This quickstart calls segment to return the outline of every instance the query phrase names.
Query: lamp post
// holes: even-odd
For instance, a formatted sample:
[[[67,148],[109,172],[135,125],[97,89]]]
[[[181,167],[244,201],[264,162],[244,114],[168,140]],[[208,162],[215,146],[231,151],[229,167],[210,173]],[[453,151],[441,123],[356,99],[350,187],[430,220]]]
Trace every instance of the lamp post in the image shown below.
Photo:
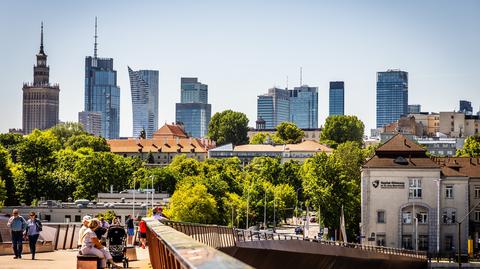
[[[299,197],[298,193],[301,188],[302,190],[302,187],[299,187],[296,191],[296,196],[297,200],[296,198],[295,211],[295,224],[298,224],[298,209],[297,207],[298,203],[298,195]]]
[[[153,214],[154,204],[154,195],[155,191],[154,184],[154,175],[151,175],[151,183],[152,191],[151,200],[152,208],[152,212]]]
[[[249,203],[250,195],[250,191],[253,186],[254,181],[253,180],[252,178],[252,182],[248,190],[247,195],[247,202],[246,219],[246,229],[248,229],[249,225],[248,227],[249,217]]]
[[[135,188],[136,181],[134,176],[133,179],[133,201],[132,214],[132,218],[136,219],[135,218],[135,193],[136,189],[135,191],[136,187]]]
[[[458,251],[457,255],[458,263],[458,268],[461,268],[461,262],[460,258],[461,254],[461,225],[464,220],[469,216],[478,205],[480,205],[480,201],[479,201],[471,208],[465,216],[457,221],[458,233]]]

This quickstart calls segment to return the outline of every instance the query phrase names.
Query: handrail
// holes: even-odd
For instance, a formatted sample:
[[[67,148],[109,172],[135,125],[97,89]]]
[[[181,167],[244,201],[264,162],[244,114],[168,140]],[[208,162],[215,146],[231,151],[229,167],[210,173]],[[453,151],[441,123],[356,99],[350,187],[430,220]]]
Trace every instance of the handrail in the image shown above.
[[[198,241],[187,235],[152,218],[144,218],[147,225],[147,238],[149,245],[149,251],[150,261],[153,269],[180,268],[223,268],[227,269],[242,268],[252,268],[244,263],[226,254]],[[205,229],[201,228],[203,232],[212,232]]]
[[[203,243],[215,248],[230,247],[235,246],[237,242],[272,240],[301,240],[313,242],[325,245],[333,245],[348,248],[354,248],[366,251],[374,252],[392,255],[406,256],[421,259],[427,259],[427,252],[396,248],[358,244],[354,243],[347,243],[339,241],[334,241],[318,239],[305,238],[302,236],[281,234],[268,231],[259,231],[247,230],[223,226],[202,224],[183,222],[179,222],[167,220],[161,220],[161,222]]]

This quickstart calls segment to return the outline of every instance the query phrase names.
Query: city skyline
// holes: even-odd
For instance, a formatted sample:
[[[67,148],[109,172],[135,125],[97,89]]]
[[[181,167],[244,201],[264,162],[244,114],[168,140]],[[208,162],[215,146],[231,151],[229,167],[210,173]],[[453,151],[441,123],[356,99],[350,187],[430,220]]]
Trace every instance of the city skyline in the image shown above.
[[[10,7],[0,17],[2,36],[10,37],[0,47],[8,52],[5,58],[7,64],[1,68],[0,106],[13,115],[0,122],[0,133],[21,126],[21,91],[18,86],[31,78],[32,54],[38,50],[38,23],[45,20],[45,34],[49,41],[49,61],[53,80],[63,86],[60,101],[60,121],[77,121],[78,112],[83,110],[83,62],[85,55],[92,55],[92,22],[95,15],[99,16],[99,56],[107,55],[115,60],[114,70],[118,70],[118,85],[121,90],[121,109],[120,136],[129,136],[132,132],[131,102],[127,63],[135,69],[140,68],[159,70],[163,75],[160,84],[160,115],[158,124],[174,121],[180,77],[194,76],[208,82],[213,113],[229,108],[246,113],[253,128],[256,120],[256,96],[274,85],[284,89],[289,79],[288,88],[299,86],[298,67],[303,67],[304,81],[319,88],[319,126],[323,124],[328,112],[328,81],[343,80],[350,86],[345,95],[345,114],[358,116],[366,124],[366,133],[375,126],[375,73],[397,67],[409,73],[409,104],[420,103],[424,111],[445,111],[458,110],[458,100],[472,100],[474,115],[478,110],[480,99],[475,79],[480,76],[480,70],[475,60],[480,58],[479,47],[480,20],[476,14],[480,7],[479,3],[466,1],[456,5],[441,1],[403,4],[386,4],[369,1],[362,5],[354,2],[340,4],[303,2],[296,4],[281,3],[277,5],[244,3],[240,4],[221,4],[175,3],[152,5],[139,2],[137,10],[145,13],[130,22],[123,22],[121,18],[130,12],[128,2],[118,2],[109,14],[99,11],[108,3],[50,3],[37,7],[31,2],[9,3]],[[203,10],[209,11],[210,18],[202,22],[177,22],[173,13],[181,11],[188,15]],[[283,35],[292,40],[307,36],[312,38],[311,45],[294,42],[286,46],[278,42]],[[265,19],[261,14],[270,11],[284,17],[289,16],[293,20]],[[346,22],[332,22],[330,13],[340,15]],[[408,22],[400,18],[406,11],[413,15]],[[139,27],[148,22],[150,26],[136,31]],[[94,5],[99,12],[92,14],[91,10]],[[335,46],[324,40],[336,40]],[[299,14],[310,19],[298,20]],[[154,32],[158,39],[146,34]],[[382,38],[374,36],[378,32],[382,32]],[[18,16],[26,12],[28,17]],[[392,28],[394,33],[384,32]]]

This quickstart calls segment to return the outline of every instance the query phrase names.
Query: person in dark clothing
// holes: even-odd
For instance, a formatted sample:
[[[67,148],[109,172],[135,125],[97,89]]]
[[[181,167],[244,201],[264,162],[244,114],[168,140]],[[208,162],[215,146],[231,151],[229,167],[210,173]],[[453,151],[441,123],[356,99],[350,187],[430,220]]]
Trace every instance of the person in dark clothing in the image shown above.
[[[135,232],[134,227],[134,223],[133,219],[131,215],[128,215],[126,222],[128,239],[127,240],[127,244],[129,245],[133,244],[133,237]]]
[[[19,209],[14,209],[12,213],[13,216],[8,220],[7,225],[11,230],[12,244],[13,250],[15,255],[14,259],[21,259],[21,257],[23,249],[23,236],[27,225],[25,219],[21,216],[19,215],[18,210]]]
[[[28,221],[27,222],[27,229],[25,233],[28,237],[29,242],[30,252],[32,255],[32,260],[36,259],[35,258],[36,247],[36,243],[42,230],[42,223],[36,217],[36,213],[34,212],[30,212],[30,217]]]

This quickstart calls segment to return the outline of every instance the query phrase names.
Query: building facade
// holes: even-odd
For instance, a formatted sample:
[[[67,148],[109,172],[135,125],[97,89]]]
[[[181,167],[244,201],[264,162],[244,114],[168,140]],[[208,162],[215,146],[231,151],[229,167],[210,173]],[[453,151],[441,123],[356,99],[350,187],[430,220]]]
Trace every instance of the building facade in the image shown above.
[[[469,213],[470,193],[474,193],[469,185],[469,180],[472,176],[462,172],[461,167],[455,158],[428,158],[424,149],[401,134],[397,134],[376,150],[375,156],[368,160],[362,169],[361,189],[361,225],[362,243],[382,246],[422,250],[432,253],[453,253],[458,246],[457,220],[461,219]],[[468,221],[462,221],[461,226],[461,248],[466,252],[467,238],[472,236]],[[475,159],[468,169],[477,168]],[[477,220],[480,222],[480,212]],[[448,159],[449,165],[444,164]],[[478,194],[480,198],[480,188]]]
[[[376,107],[376,115],[377,129],[384,126],[399,119],[401,115],[406,115],[408,111],[408,73],[400,70],[388,70],[385,72],[377,72]]]
[[[299,87],[294,87],[294,90],[289,90],[290,100],[290,121],[296,124],[300,128],[318,128],[318,87],[310,87],[306,85],[303,85]]]
[[[320,128],[302,128],[303,133],[304,131],[304,136],[303,141],[319,141],[322,129]],[[276,133],[276,129],[263,129],[259,128],[255,129],[251,128],[247,133],[248,138],[250,139],[257,134],[261,132],[262,133],[267,133],[271,135],[273,135]],[[257,124],[258,128],[259,124]]]
[[[176,121],[183,124],[185,131],[189,136],[199,138],[205,137],[208,132],[208,127],[211,116],[211,104],[208,104],[208,85],[200,83],[197,78],[181,78],[181,103],[176,103]]]
[[[439,129],[440,133],[444,134],[450,137],[466,137],[479,134],[480,126],[480,117],[476,115],[466,115],[462,112],[440,112],[439,121]]]
[[[259,95],[257,98],[257,117],[263,119],[265,122],[265,129],[273,129],[282,122],[286,122],[290,121],[290,92],[286,89],[272,88],[269,89],[267,94]]]
[[[460,100],[459,103],[459,112],[461,112],[465,114],[466,115],[472,115],[473,113],[473,108],[471,102],[466,100]]]
[[[133,71],[129,66],[128,69],[130,81],[132,102],[133,122],[133,137],[138,137],[144,129],[147,138],[151,138],[153,134],[158,128],[159,89],[159,72],[156,70],[143,70]]]
[[[32,83],[25,83],[22,88],[23,94],[23,103],[22,126],[24,134],[29,134],[35,129],[43,130],[55,126],[59,121],[59,95],[60,89],[58,84],[50,84],[49,79],[49,67],[47,64],[47,56],[44,51],[43,38],[43,22],[41,28],[41,39],[39,52],[36,56],[36,64],[34,67],[34,79]]]
[[[332,81],[330,82],[329,95],[329,115],[344,115],[344,101],[345,103],[344,94],[344,82],[342,81]]]
[[[419,104],[410,104],[412,105],[408,105],[408,114],[422,113],[421,112],[421,105]]]
[[[102,115],[100,112],[88,111],[81,111],[83,112],[79,112],[79,122],[87,133],[97,136],[101,136],[102,134]]]
[[[97,26],[95,21],[95,38],[94,55],[93,57],[89,56],[85,58],[85,90],[84,111],[95,112],[101,113],[101,123],[102,125],[101,136],[111,140],[119,137],[120,117],[120,89],[117,85],[117,72],[113,68],[113,58],[97,58]]]

